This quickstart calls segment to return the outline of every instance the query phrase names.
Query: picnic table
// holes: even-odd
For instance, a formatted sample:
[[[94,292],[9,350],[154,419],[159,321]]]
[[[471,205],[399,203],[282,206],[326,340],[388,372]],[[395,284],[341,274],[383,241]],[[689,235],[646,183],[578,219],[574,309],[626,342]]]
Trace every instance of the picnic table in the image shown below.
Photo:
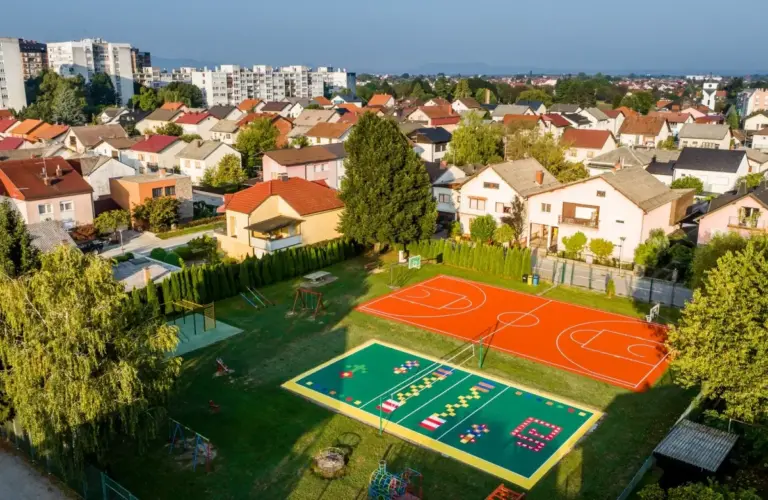
[[[331,273],[324,271],[317,271],[312,273],[311,273],[304,276],[304,279],[308,280],[312,284],[320,284],[328,279],[331,275]]]

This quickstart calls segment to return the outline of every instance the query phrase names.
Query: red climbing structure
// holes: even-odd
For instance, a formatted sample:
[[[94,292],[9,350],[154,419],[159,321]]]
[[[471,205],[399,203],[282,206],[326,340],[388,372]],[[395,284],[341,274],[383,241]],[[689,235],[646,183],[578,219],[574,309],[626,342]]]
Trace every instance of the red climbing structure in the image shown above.
[[[526,497],[524,493],[519,493],[508,488],[502,483],[485,499],[488,500],[522,500]]]

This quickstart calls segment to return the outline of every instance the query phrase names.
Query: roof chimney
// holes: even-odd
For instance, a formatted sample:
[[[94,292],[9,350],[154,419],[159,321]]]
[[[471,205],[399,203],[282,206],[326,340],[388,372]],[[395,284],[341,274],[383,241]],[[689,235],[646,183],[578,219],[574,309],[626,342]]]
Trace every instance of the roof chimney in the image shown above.
[[[485,104],[490,104],[490,93],[491,95],[490,89],[486,88],[485,91]]]
[[[150,135],[145,133],[144,135],[144,139],[147,140],[149,140],[150,136]]]
[[[541,170],[539,170],[535,172],[535,183],[540,186],[543,184],[544,178],[544,172]]]
[[[61,178],[63,174],[62,175],[62,170],[60,165],[57,165],[56,168],[56,176],[57,178]]]
[[[621,170],[623,166],[622,163],[621,159],[617,159],[614,165],[613,170],[613,171],[617,171]]]

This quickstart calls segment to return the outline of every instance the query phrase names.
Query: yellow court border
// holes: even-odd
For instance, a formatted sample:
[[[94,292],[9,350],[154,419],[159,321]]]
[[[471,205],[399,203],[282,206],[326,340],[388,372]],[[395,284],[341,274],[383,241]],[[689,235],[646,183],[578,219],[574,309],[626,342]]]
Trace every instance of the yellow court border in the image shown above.
[[[583,437],[604,414],[599,410],[538,390],[472,369],[456,366],[425,354],[375,339],[372,339],[331,359],[303,373],[284,383],[281,387],[298,394],[310,400],[374,427],[379,427],[379,417],[373,414],[298,384],[298,381],[332,364],[372,345],[377,344],[421,357],[474,375],[492,380],[509,387],[515,387],[536,395],[545,397],[578,409],[590,411],[594,414],[588,419],[530,477],[526,477],[456,448],[395,423],[385,420],[384,430],[392,435],[440,453],[511,482],[529,490],[560,460],[572,450],[576,442]]]

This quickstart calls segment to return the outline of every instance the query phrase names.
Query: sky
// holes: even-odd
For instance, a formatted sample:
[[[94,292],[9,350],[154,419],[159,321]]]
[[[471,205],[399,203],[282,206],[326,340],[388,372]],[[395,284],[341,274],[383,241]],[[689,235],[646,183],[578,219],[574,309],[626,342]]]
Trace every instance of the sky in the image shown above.
[[[471,73],[543,72],[666,73],[677,74],[706,73],[743,74],[768,73],[764,37],[768,8],[767,0],[741,0],[730,4],[717,0],[645,0],[641,3],[612,0],[439,0],[336,1],[327,3],[305,0],[280,1],[272,0],[133,0],[118,12],[110,11],[112,3],[101,0],[78,0],[74,3],[55,0],[36,0],[33,14],[26,2],[5,2],[0,9],[0,36],[14,36],[48,42],[100,37],[112,42],[126,42],[150,52],[157,61],[188,59],[207,64],[328,65],[360,72],[418,73],[422,72]]]

